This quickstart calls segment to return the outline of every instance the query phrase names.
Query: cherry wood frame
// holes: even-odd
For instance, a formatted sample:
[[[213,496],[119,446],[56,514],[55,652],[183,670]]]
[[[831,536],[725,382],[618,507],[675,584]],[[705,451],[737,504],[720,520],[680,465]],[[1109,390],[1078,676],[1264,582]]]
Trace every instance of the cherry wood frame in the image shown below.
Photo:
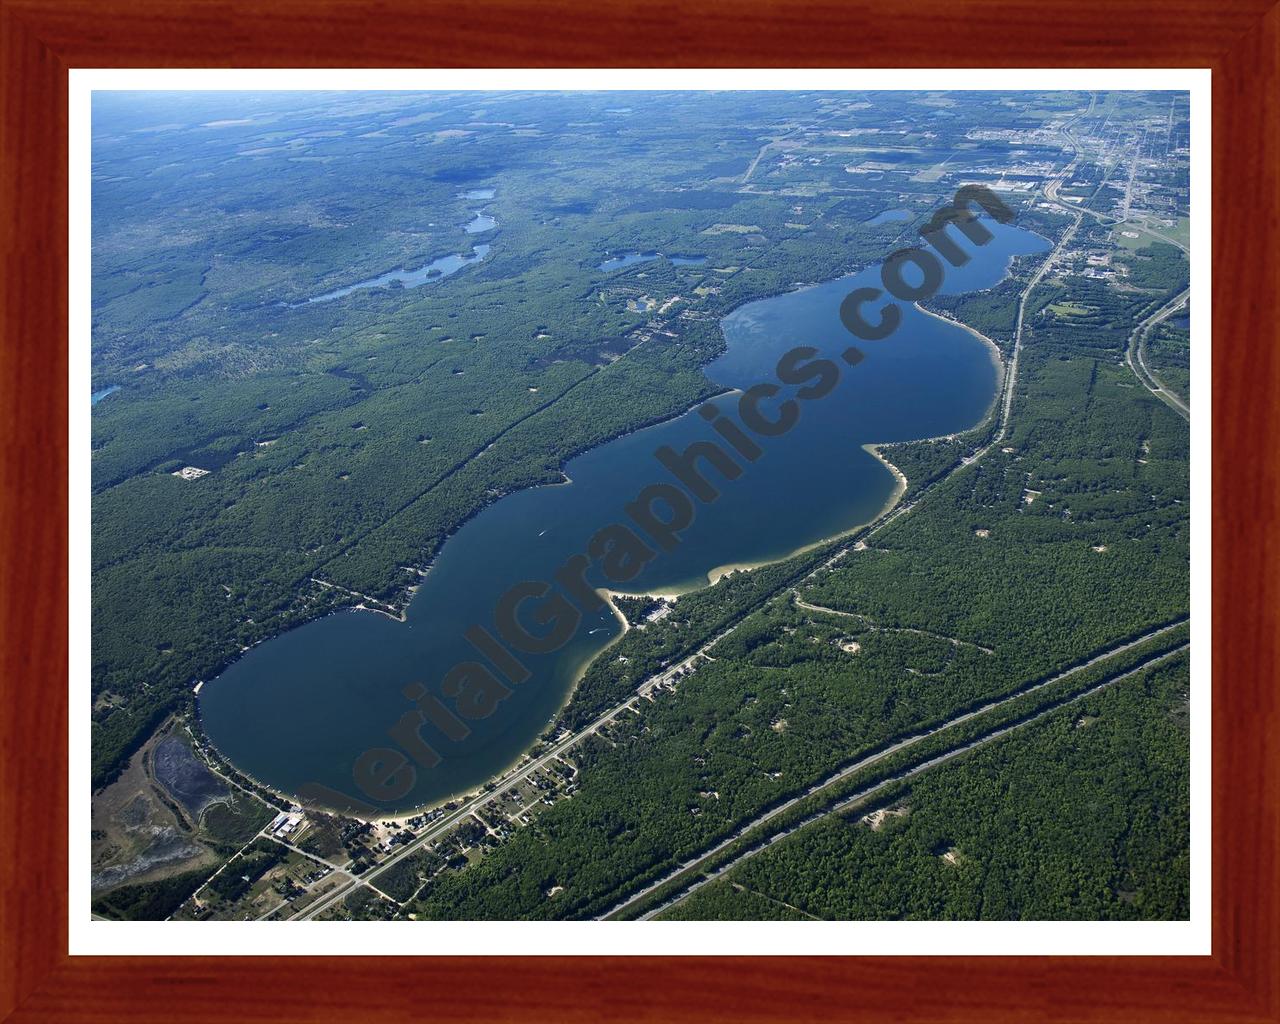
[[[3,85],[0,160],[3,277],[0,286],[0,1014],[10,1021],[156,1021],[405,1020],[426,1016],[457,1020],[599,1020],[1280,1021],[1277,689],[1280,463],[1275,447],[1279,203],[1280,8],[1270,0],[850,0],[734,0],[729,4],[628,0],[499,0],[490,3],[395,0],[0,0]],[[1214,441],[1213,663],[1213,953],[1195,958],[424,958],[96,958],[67,954],[67,98],[70,67],[447,67],[480,63],[487,66],[898,67],[1210,67],[1213,72]]]

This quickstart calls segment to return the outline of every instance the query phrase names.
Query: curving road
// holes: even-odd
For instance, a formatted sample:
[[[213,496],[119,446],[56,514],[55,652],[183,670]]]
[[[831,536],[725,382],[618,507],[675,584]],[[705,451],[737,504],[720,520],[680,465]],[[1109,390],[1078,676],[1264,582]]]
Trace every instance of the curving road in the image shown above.
[[[1168,405],[1185,421],[1189,422],[1190,408],[1186,402],[1164,385],[1146,363],[1143,347],[1150,330],[1185,305],[1189,297],[1190,289],[1185,289],[1137,326],[1130,337],[1125,356],[1125,362],[1138,379],[1149,391]]]
[[[642,682],[628,698],[604,713],[587,726],[555,744],[544,753],[497,779],[494,788],[463,802],[458,808],[440,818],[400,851],[361,877],[351,880],[291,919],[310,919],[322,913],[360,884],[369,884],[388,869],[433,840],[443,837],[457,823],[501,796],[627,710],[635,710],[635,699],[647,696],[681,670],[691,667],[715,645],[736,629],[747,613],[736,622],[706,642],[687,658]],[[1045,197],[1077,215],[1075,219],[1020,295],[1013,350],[1005,376],[999,428],[992,440],[910,501],[891,509],[858,535],[863,541],[910,512],[930,493],[956,473],[978,462],[1007,436],[1018,372],[1018,358],[1022,343],[1026,300],[1073,236],[1086,212],[1066,206],[1056,199],[1057,190],[1075,168],[1079,151],[1077,145],[1075,158],[1043,190]],[[1176,623],[1123,646],[1114,648],[1089,662],[1004,699],[944,723],[936,729],[911,737],[820,782],[809,792],[743,826],[731,839],[670,874],[667,879],[713,855],[747,831],[759,826],[799,800],[900,749],[917,742],[942,729],[957,725],[1031,690],[1054,682],[1100,660],[1114,655],[1180,624]],[[615,913],[650,891],[659,883],[634,896],[608,913]],[[850,543],[824,564],[831,565],[853,549]],[[756,161],[775,141],[761,148]],[[1067,129],[1078,117],[1062,128],[1074,144]]]

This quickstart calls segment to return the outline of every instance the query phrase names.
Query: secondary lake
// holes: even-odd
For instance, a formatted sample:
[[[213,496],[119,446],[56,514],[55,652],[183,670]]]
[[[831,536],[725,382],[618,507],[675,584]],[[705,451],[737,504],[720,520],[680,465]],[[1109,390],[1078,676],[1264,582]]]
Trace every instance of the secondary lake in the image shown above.
[[[911,210],[903,208],[897,209],[888,209],[877,214],[864,222],[868,225],[880,225],[885,223],[905,221],[910,219],[913,215]]]
[[[584,615],[571,643],[552,655],[522,656],[532,673],[489,717],[470,722],[471,736],[455,744],[426,724],[421,736],[444,756],[438,767],[418,770],[413,787],[395,800],[373,801],[353,781],[353,764],[365,750],[394,746],[387,733],[413,705],[401,690],[418,681],[436,695],[449,668],[478,657],[461,634],[473,623],[493,628],[497,598],[516,582],[549,580],[568,557],[585,551],[590,537],[607,524],[626,521],[624,507],[646,484],[672,481],[653,453],[664,444],[681,451],[693,442],[717,437],[702,416],[695,410],[609,442],[572,459],[565,468],[571,483],[529,489],[502,498],[470,520],[445,543],[401,622],[368,611],[346,610],[298,627],[252,649],[200,690],[199,703],[204,728],[215,745],[241,770],[286,793],[299,794],[315,783],[391,812],[419,807],[476,788],[514,763],[558,714],[584,665],[621,631],[609,608]],[[838,319],[839,303],[853,287],[878,284],[878,267],[848,277],[744,305],[721,321],[728,347],[704,372],[717,386],[740,389],[775,380],[774,366],[783,352],[809,344],[841,366],[840,383],[831,395],[803,404],[800,423],[782,438],[758,438],[764,454],[732,482],[707,472],[723,496],[698,508],[696,520],[673,552],[658,555],[626,589],[630,592],[666,592],[704,585],[718,567],[774,560],[873,519],[894,492],[894,478],[862,445],[937,436],[973,427],[989,412],[999,385],[991,348],[953,324],[905,306],[900,328],[886,340],[859,344],[866,358],[853,368],[838,359],[852,339]],[[949,268],[942,291],[955,293],[988,288],[1002,279],[1012,256],[1047,251],[1045,239],[1018,228],[986,222],[996,237],[961,268]],[[736,419],[736,395],[713,401]]]
[[[494,229],[497,225],[496,219],[478,210],[473,212],[473,220],[467,223],[464,227],[464,231],[469,234],[480,233]]]
[[[438,258],[416,269],[398,269],[311,297],[302,302],[289,304],[290,308],[298,308],[313,304],[334,301],[358,291],[372,289],[385,289],[395,286],[413,288],[443,280],[467,266],[484,260],[491,248],[488,244],[473,245],[470,253],[453,254]],[[461,226],[466,235],[490,231],[497,227],[497,220],[479,210],[472,210],[472,220]],[[493,189],[477,189],[462,193],[459,197],[471,200],[492,199],[496,193]]]
[[[652,261],[663,258],[664,254],[653,252],[645,253],[629,253],[610,258],[597,265],[596,270],[612,271],[638,264]],[[665,257],[675,266],[699,266],[706,262],[706,256],[687,256],[673,255]]]
[[[396,270],[312,297],[294,307],[337,300],[359,290],[385,288],[398,284],[406,288],[411,288],[446,278],[466,266],[483,260],[490,250],[490,245],[480,244],[472,247],[471,254],[453,254],[439,258],[415,270]]]

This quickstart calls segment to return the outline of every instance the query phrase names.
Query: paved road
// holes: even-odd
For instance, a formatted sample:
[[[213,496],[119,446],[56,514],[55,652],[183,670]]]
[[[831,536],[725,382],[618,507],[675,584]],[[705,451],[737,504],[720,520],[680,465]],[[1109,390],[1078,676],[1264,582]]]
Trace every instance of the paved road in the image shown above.
[[[494,788],[468,800],[430,825],[422,834],[385,862],[340,887],[290,919],[306,920],[315,917],[348,893],[356,884],[371,884],[385,871],[428,843],[445,835],[461,820],[497,800],[521,782],[543,768],[626,711],[634,711],[636,700],[649,696],[656,688],[692,667],[707,651],[731,632],[736,626],[723,631],[702,645],[693,654],[643,681],[627,699],[601,715],[582,729],[565,738],[531,761],[514,769],[499,780]]]
[[[808,825],[863,801],[907,778],[913,777],[975,749],[984,746],[1057,710],[1061,707],[1098,692],[1189,648],[1189,644],[1183,644],[1173,650],[1148,659],[1131,669],[1029,717],[1000,728],[974,740],[951,749],[909,769],[896,773],[889,778],[859,791],[827,808],[812,814],[745,851],[719,868],[700,877],[655,908],[642,915],[638,920],[649,920],[682,901],[703,887],[719,879],[747,859],[777,843]]]
[[[1189,295],[1188,288],[1137,326],[1130,337],[1125,356],[1126,363],[1145,387],[1167,404],[1185,420],[1189,422],[1190,410],[1186,402],[1162,384],[1146,364],[1142,351],[1142,345],[1150,329],[1184,305]],[[1080,144],[1070,129],[1078,118],[1064,124],[1062,130],[1073,146],[1076,155],[1064,171],[1044,188],[1044,197],[1060,209],[1076,214],[1078,227],[1081,216],[1086,214],[1103,224],[1119,226],[1128,222],[1131,192],[1141,144],[1134,156],[1122,216],[1118,218],[1098,213],[1078,205],[1065,203],[1058,198],[1058,191],[1074,168],[1079,158]],[[1150,228],[1143,226],[1142,231],[1185,252],[1189,251],[1187,246]],[[1021,306],[1019,316],[1019,330],[1021,327]]]
[[[969,458],[951,474],[978,461],[1007,436],[1012,414],[1012,403],[1016,387],[1019,357],[1023,340],[1026,303],[1029,296],[1074,235],[1082,220],[1084,211],[1064,206],[1077,217],[1020,295],[1013,351],[1006,375],[999,428],[993,440]],[[793,800],[745,825],[727,840],[695,860],[687,862],[647,888],[609,911],[605,916],[614,915],[690,867],[702,862],[740,838],[746,832],[752,830],[816,791],[836,783],[856,771],[911,743],[918,742],[938,730],[934,730],[894,746],[880,755],[876,755],[846,769]],[[1055,203],[1057,190],[1070,176],[1078,159],[1079,145],[1067,129],[1074,120],[1062,129],[1072,141],[1077,155],[1052,182],[1046,184],[1044,194]],[[1131,643],[1115,649],[1040,685],[1047,685],[1106,657],[1111,657],[1141,642],[1174,627],[1170,626]],[[909,513],[921,499],[917,498],[916,502],[901,506],[888,516],[871,531],[878,530],[898,516]],[[1172,312],[1180,303],[1176,302],[1156,315],[1138,329],[1135,335]],[[947,723],[939,728],[947,728],[1008,701],[1012,697]],[[1024,690],[1012,696],[1032,691]]]
[[[1083,217],[1077,212],[1076,220],[1064,233],[1062,237],[1023,291],[1018,306],[1014,344],[1006,381],[1000,428],[996,436],[980,454],[984,454],[992,447],[1006,438],[1012,410],[1012,402],[1014,398],[1020,353],[1022,348],[1026,302],[1031,293],[1075,234]],[[971,461],[978,461],[976,454]]]
[[[1129,204],[1131,193],[1128,189],[1126,195],[1126,202],[1123,217],[1117,217],[1085,208],[1082,204],[1067,203],[1058,198],[1058,191],[1065,182],[1066,174],[1074,170],[1075,165],[1078,161],[1080,148],[1079,143],[1071,128],[1080,116],[1066,123],[1061,130],[1071,143],[1075,154],[1072,161],[1062,175],[1047,184],[1044,190],[1044,198],[1065,211],[1087,215],[1093,218],[1101,224],[1117,227],[1129,222]],[[1185,253],[1189,251],[1188,246],[1147,226],[1144,220],[1139,229],[1161,241],[1179,248]],[[1090,107],[1081,117],[1086,116],[1094,108],[1092,99]],[[1128,187],[1132,188],[1132,174]],[[1109,179],[1110,170],[1103,182]]]
[[[1077,219],[1067,230],[1024,289],[1019,300],[1013,351],[1006,369],[1002,398],[999,408],[999,426],[991,440],[971,455],[963,458],[958,466],[917,494],[912,501],[899,504],[883,514],[866,529],[858,534],[855,543],[864,542],[895,521],[911,513],[930,494],[960,471],[979,462],[998,444],[1006,438],[1012,413],[1012,401],[1016,390],[1019,356],[1022,346],[1026,300],[1073,236],[1081,221],[1077,212]],[[806,579],[816,576],[819,572],[836,564],[853,549],[851,544],[842,548],[809,574]],[[1054,179],[1058,185],[1069,176],[1074,165],[1074,160]]]
[[[613,916],[682,872],[716,854],[748,832],[764,824],[796,803],[901,749],[919,742],[938,731],[957,725],[1026,693],[1058,681],[1099,661],[1116,655],[1181,624],[1177,623],[1097,656],[1089,662],[978,710],[952,720],[937,728],[900,742],[880,753],[848,767],[777,808],[744,825],[725,841],[698,857],[681,865],[656,882],[605,913],[604,917]],[[1042,191],[1046,198],[1074,214],[1076,218],[1024,289],[1019,300],[1014,344],[1005,381],[999,428],[992,441],[968,458],[944,479],[985,457],[993,447],[1007,437],[1017,380],[1019,357],[1023,341],[1026,303],[1031,293],[1075,234],[1086,211],[1062,204],[1056,193],[1073,172],[1079,159],[1080,145],[1069,129],[1079,116],[1063,125],[1063,132],[1072,143],[1075,153],[1072,160]],[[898,517],[908,514],[921,501],[922,495],[914,502],[902,505],[885,516],[864,534],[864,538],[878,531]],[[847,552],[847,547],[826,564],[832,564]],[[1093,109],[1095,100],[1091,99],[1089,110],[1083,116]]]
[[[1125,356],[1126,363],[1138,379],[1146,388],[1172,408],[1185,421],[1189,422],[1190,409],[1186,402],[1164,385],[1146,363],[1143,351],[1143,346],[1150,330],[1185,305],[1191,293],[1186,289],[1167,303],[1137,326],[1130,337]]]
[[[496,799],[628,709],[633,709],[636,698],[649,695],[656,687],[670,680],[677,671],[690,667],[717,643],[735,630],[745,617],[745,613],[736,623],[715,636],[687,658],[644,681],[632,695],[582,729],[558,743],[537,758],[497,781],[496,787],[469,800],[428,827],[424,833],[387,861],[365,874],[363,878],[342,886],[292,919],[310,919],[323,912],[348,893],[354,885],[372,881],[384,872],[431,841],[442,837],[461,820]],[[999,435],[946,476],[929,487],[912,502],[899,505],[882,516],[860,535],[860,540],[870,537],[914,509],[923,497],[960,470],[979,461],[1006,435],[1017,376],[1017,358],[1021,343],[1026,299],[1081,222],[1077,220],[1066,233],[1027,286],[1020,299],[1014,350],[1006,376]],[[1078,154],[1054,182],[1059,186],[1073,170]],[[825,565],[833,564],[849,552],[852,545],[840,549]],[[762,600],[761,605],[774,597],[771,593]]]
[[[1036,683],[1023,687],[1004,697],[952,718],[934,727],[906,737],[879,752],[863,758],[817,782],[795,797],[743,824],[727,838],[715,846],[673,868],[662,877],[601,914],[599,920],[614,916],[687,870],[694,868],[751,832],[756,830],[802,801],[831,787],[852,775],[885,759],[898,752],[912,747],[933,736],[984,715],[1024,696],[1060,682],[1099,663],[1109,660],[1141,644],[1166,634],[1182,626],[1188,619],[1184,617],[1177,621],[1147,633],[1140,637],[1098,653],[1087,661]]]
[[[1132,202],[1133,188],[1142,151],[1145,145],[1147,133],[1144,128],[1142,136],[1134,152],[1131,162],[1129,177],[1126,186],[1124,202],[1121,214],[1120,221],[1125,223],[1128,219]]]

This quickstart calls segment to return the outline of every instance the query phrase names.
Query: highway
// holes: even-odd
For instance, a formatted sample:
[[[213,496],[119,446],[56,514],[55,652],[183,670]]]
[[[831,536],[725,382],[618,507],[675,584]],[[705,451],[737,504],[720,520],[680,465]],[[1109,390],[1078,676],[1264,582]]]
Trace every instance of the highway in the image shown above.
[[[994,438],[942,479],[948,479],[967,466],[975,464],[1007,437],[1012,415],[1012,404],[1016,388],[1019,360],[1024,337],[1026,304],[1029,297],[1073,237],[1083,218],[1083,210],[1065,207],[1076,216],[1074,221],[1028,283],[1019,299],[1013,350],[1010,357],[1003,388],[999,426]],[[743,826],[728,839],[696,859],[686,862],[655,883],[605,913],[605,917],[614,915],[682,872],[712,856],[740,838],[747,831],[755,829],[799,801],[898,750],[913,744],[942,729],[954,726],[1031,690],[1023,690],[1002,701],[951,721],[931,731],[901,742],[883,752],[850,766],[787,803]],[[1079,143],[1068,129],[1079,117],[1065,123],[1062,130],[1071,142],[1075,151],[1072,161],[1042,189],[1046,198],[1063,206],[1056,198],[1057,191],[1072,173],[1079,158]],[[870,528],[862,538],[869,537],[899,517],[908,514],[938,484],[934,484],[912,502],[898,506]],[[1087,664],[1115,655],[1142,641],[1141,639],[1097,657]],[[849,549],[845,548],[825,564],[832,565],[839,561]],[[1087,666],[1078,667],[1040,685],[1047,685]],[[1176,307],[1176,303],[1162,314],[1166,316]],[[1169,626],[1143,639],[1163,633]],[[1145,327],[1157,321],[1153,317]]]
[[[1149,391],[1168,405],[1185,421],[1189,422],[1190,410],[1188,405],[1178,396],[1164,385],[1146,363],[1142,349],[1150,330],[1185,305],[1191,292],[1186,289],[1167,303],[1137,326],[1130,337],[1125,356],[1125,362],[1138,379]]]
[[[598,919],[613,917],[684,872],[690,870],[803,801],[837,784],[852,775],[880,762],[898,752],[913,747],[934,736],[985,715],[1017,699],[1058,683],[1089,668],[1122,654],[1141,644],[1164,635],[1184,625],[1188,619],[1183,618],[1147,633],[1142,636],[1096,654],[1087,661],[1033,684],[1019,688],[1006,696],[954,717],[929,729],[908,736],[877,752],[852,763],[814,784],[803,792],[740,826],[731,835],[715,846],[673,868],[657,880],[601,914]]]
[[[655,908],[642,915],[638,920],[649,920],[683,900],[706,885],[719,879],[746,860],[816,821],[860,803],[905,779],[913,777],[973,750],[982,747],[1055,711],[1066,705],[1103,690],[1137,673],[1153,666],[1189,648],[1189,644],[1184,644],[1172,650],[1146,660],[1132,668],[1026,718],[1002,727],[895,774],[891,777],[857,792],[829,807],[814,813],[743,852],[717,869],[700,877]]]
[[[497,779],[494,788],[473,797],[428,826],[424,832],[383,863],[338,888],[290,919],[306,921],[323,913],[360,883],[371,885],[381,874],[428,844],[443,837],[463,819],[496,800],[628,710],[636,711],[636,699],[650,696],[656,688],[693,667],[708,651],[737,628],[748,615],[776,595],[771,593],[686,658],[643,681],[631,695],[580,730],[551,746],[546,752]],[[1070,241],[1082,220],[1082,210],[1071,210],[1077,216],[1020,295],[1013,350],[1005,375],[999,425],[993,439],[915,497],[912,502],[901,504],[886,512],[826,561],[823,567],[833,565],[848,554],[856,540],[866,540],[911,511],[930,493],[961,470],[977,463],[1007,436],[1018,372],[1018,358],[1023,341],[1025,308],[1028,297]],[[933,730],[911,738],[816,785],[820,788],[830,785],[849,774],[937,731]],[[1043,190],[1046,197],[1056,201],[1056,191],[1071,174],[1078,159],[1078,146],[1075,158]],[[997,705],[1002,701],[946,723],[938,729],[954,726]],[[743,827],[743,831],[751,829],[785,809],[789,803]],[[710,856],[742,834],[738,833],[700,859]],[[1125,645],[1104,655],[1108,658],[1132,645]],[[616,912],[641,896],[642,892],[610,913]],[[1063,126],[1065,131],[1078,117]],[[794,799],[803,799],[816,789]]]
[[[1078,212],[1075,221],[1064,233],[1058,243],[1030,281],[1020,297],[1018,308],[1014,344],[1005,386],[1001,422],[997,435],[980,454],[982,454],[1007,437],[1018,370],[1019,357],[1022,349],[1026,303],[1029,296],[1073,236],[1081,223],[1082,217]],[[976,454],[971,461],[978,461]],[[1064,176],[1069,172],[1064,170]]]
[[[1188,288],[1137,326],[1130,337],[1125,356],[1125,362],[1144,386],[1173,409],[1185,421],[1189,422],[1190,410],[1186,402],[1162,384],[1146,363],[1142,350],[1142,344],[1150,329],[1184,305],[1189,297]],[[1078,205],[1065,203],[1058,198],[1058,191],[1074,168],[1079,158],[1079,143],[1069,129],[1078,117],[1066,123],[1061,130],[1071,143],[1076,155],[1064,171],[1044,187],[1044,198],[1062,210],[1076,214],[1077,220],[1070,233],[1074,233],[1085,213],[1102,223],[1118,227],[1128,222],[1133,183],[1142,144],[1136,150],[1132,160],[1122,215],[1118,218],[1106,216]],[[1187,253],[1188,246],[1143,225],[1142,231]],[[1020,338],[1022,321],[1022,306],[1020,304],[1018,324]],[[1016,345],[1013,359],[1017,358]]]

